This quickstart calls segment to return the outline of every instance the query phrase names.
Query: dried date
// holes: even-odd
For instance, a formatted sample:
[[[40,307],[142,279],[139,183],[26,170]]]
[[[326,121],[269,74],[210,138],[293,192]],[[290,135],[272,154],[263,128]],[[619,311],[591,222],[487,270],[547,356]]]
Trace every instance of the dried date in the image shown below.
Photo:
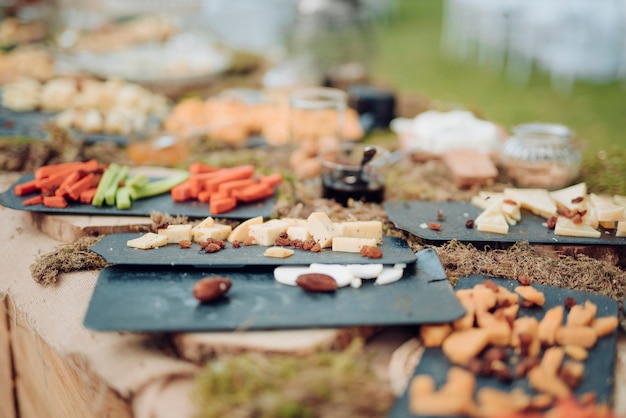
[[[181,240],[179,244],[180,246],[180,248],[185,249],[191,248],[192,244],[193,243],[189,240]]]
[[[379,248],[375,246],[363,246],[360,250],[360,254],[365,257],[376,259],[378,258],[382,258],[383,254],[382,250]]]

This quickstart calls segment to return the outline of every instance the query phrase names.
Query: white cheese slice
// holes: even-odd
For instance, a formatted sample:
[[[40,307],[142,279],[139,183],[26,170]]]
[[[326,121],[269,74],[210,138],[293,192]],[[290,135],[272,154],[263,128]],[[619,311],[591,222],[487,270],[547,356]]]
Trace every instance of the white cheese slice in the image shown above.
[[[585,210],[587,197],[587,187],[585,181],[565,188],[549,192],[550,197],[559,204],[573,211],[581,211]]]
[[[615,235],[619,237],[625,237],[626,235],[626,220],[622,220],[617,223],[617,226]]]
[[[332,244],[333,238],[339,235],[339,231],[336,229],[334,224],[326,214],[322,212],[313,212],[307,219],[307,228],[313,239],[320,244],[321,248],[329,248]]]
[[[496,202],[486,209],[476,218],[474,223],[477,230],[483,232],[490,232],[494,233],[507,234],[509,229],[509,225],[504,215],[501,211],[501,202]]]
[[[341,252],[345,252],[356,253],[360,252],[361,248],[365,246],[377,246],[377,241],[373,238],[358,238],[341,236],[333,237],[332,244],[332,251]]]
[[[287,233],[290,240],[296,240],[305,241],[311,238],[311,236],[305,224],[304,226],[295,225],[293,226],[287,226]]]
[[[194,228],[193,235],[193,240],[196,242],[201,242],[206,241],[210,238],[218,240],[226,240],[229,236],[232,231],[232,227],[230,225],[220,224],[215,223],[210,227],[198,228]]]
[[[576,224],[568,218],[562,216],[558,216],[556,224],[554,231],[556,235],[567,236],[584,237],[599,238],[601,235],[600,231],[597,230],[585,223]]]
[[[246,220],[235,227],[229,235],[227,240],[230,242],[244,242],[249,236],[249,229],[250,225],[263,224],[263,216],[258,216]]]
[[[590,193],[589,196],[590,203],[592,204],[596,211],[597,217],[599,222],[612,221],[618,221],[623,219],[625,210],[622,206],[614,204],[611,197],[596,195],[598,194]]]
[[[134,248],[143,249],[150,249],[159,247],[167,245],[168,241],[167,236],[154,233],[150,232],[140,237],[127,241],[127,246]]]
[[[626,208],[626,196],[622,195],[613,195],[613,203],[615,203],[615,204],[623,207]]]
[[[264,251],[263,255],[267,257],[278,258],[286,258],[291,256],[294,254],[294,250],[283,247],[269,247]]]
[[[192,241],[192,226],[189,224],[182,224],[180,225],[170,225],[166,228],[161,229],[157,230],[158,234],[166,237],[168,243],[179,243],[184,240]]]
[[[258,245],[265,246],[271,246],[276,244],[276,240],[280,235],[282,233],[287,231],[287,223],[278,219],[274,219],[263,223],[251,225],[249,226],[248,235],[253,238]]]
[[[599,221],[597,215],[596,209],[595,208],[592,204],[588,204],[586,209],[587,211],[585,215],[583,217],[583,222],[591,226],[592,228],[597,229],[599,226]]]
[[[557,207],[546,189],[531,188],[527,189],[517,188],[505,188],[504,193],[505,199],[511,199],[519,203],[521,207],[547,219],[556,214]]]
[[[337,224],[337,228],[339,229],[339,235],[344,237],[365,238],[371,238],[375,239],[377,243],[382,243],[383,232],[382,223],[383,222],[374,220],[375,221],[360,221],[342,222]]]

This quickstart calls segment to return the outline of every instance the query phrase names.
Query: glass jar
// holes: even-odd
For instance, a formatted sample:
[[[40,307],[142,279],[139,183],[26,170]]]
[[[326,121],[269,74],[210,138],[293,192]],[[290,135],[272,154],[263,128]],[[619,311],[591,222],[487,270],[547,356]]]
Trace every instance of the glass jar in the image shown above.
[[[573,132],[567,127],[559,124],[541,123],[524,123],[513,128],[513,134],[503,145],[500,151],[499,163],[506,174],[518,187],[535,188],[542,188],[553,190],[568,186],[578,177],[581,165],[581,154],[573,142]]]

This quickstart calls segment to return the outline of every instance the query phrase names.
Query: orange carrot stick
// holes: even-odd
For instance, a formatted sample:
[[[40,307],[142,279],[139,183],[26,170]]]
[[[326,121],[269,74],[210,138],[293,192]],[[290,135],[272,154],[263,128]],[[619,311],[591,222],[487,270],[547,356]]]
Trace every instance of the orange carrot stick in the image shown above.
[[[42,204],[44,199],[42,195],[38,195],[24,200],[22,203],[25,206],[33,205]]]
[[[195,162],[191,163],[188,169],[189,173],[191,174],[208,173],[213,172],[219,170],[219,168],[207,165],[207,164],[199,162]]]
[[[67,194],[72,200],[80,200],[82,192],[91,188],[97,186],[98,181],[94,173],[90,173],[85,176],[70,186],[66,188]]]
[[[255,181],[251,178],[247,178],[238,180],[227,181],[219,184],[218,188],[217,193],[222,194],[226,196],[231,196],[233,191],[233,190],[237,189],[242,188],[251,184]]]
[[[37,186],[36,185],[36,179],[32,179],[34,180],[27,181],[23,183],[17,184],[14,189],[14,191],[15,195],[20,196],[24,196],[24,195],[32,193],[38,190]]]
[[[219,185],[225,182],[234,180],[238,180],[247,178],[251,178],[254,174],[255,169],[253,165],[242,165],[240,166],[232,167],[219,172],[218,171],[218,175],[210,179],[205,182],[205,189],[213,192],[217,191]]]
[[[202,202],[203,203],[208,203],[210,200],[212,193],[208,191],[204,190],[205,191],[200,192],[197,197],[198,201]]]
[[[66,200],[63,196],[46,196],[43,198],[43,202],[44,206],[52,208],[64,208],[68,206],[68,204]]]
[[[259,177],[259,181],[267,184],[271,187],[275,187],[278,185],[283,181],[283,177],[281,173],[276,172],[271,174],[264,176]]]
[[[35,172],[35,178],[38,179],[48,177],[61,171],[65,171],[66,170],[70,171],[74,170],[93,171],[98,168],[98,164],[97,160],[93,159],[85,162],[79,162],[81,161],[63,163],[47,165],[39,167]]]
[[[233,195],[238,201],[247,202],[251,202],[267,198],[274,194],[274,189],[266,184],[261,182],[258,182],[240,189],[233,191]]]
[[[84,173],[80,170],[76,170],[69,173],[61,183],[55,192],[55,195],[59,196],[63,196],[67,194],[69,187],[75,183],[80,180]]]
[[[87,204],[91,204],[95,195],[97,191],[97,187],[92,187],[86,190],[85,190],[80,193],[79,202]]]
[[[227,212],[235,208],[237,204],[237,200],[232,197],[224,197],[226,198],[211,199],[209,207],[211,213],[216,214]]]
[[[192,188],[191,184],[189,180],[188,180],[176,186],[171,189],[171,197],[174,202],[183,202],[192,199]]]

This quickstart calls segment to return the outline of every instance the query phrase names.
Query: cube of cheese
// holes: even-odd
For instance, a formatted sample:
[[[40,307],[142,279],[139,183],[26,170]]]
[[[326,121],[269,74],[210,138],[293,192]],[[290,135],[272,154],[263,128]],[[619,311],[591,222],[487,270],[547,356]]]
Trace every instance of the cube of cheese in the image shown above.
[[[280,220],[287,223],[288,227],[295,226],[307,227],[306,226],[307,222],[306,219],[298,218],[290,218],[286,217],[284,218],[280,218]]]
[[[377,242],[375,238],[365,238],[351,237],[339,236],[333,238],[332,245],[332,251],[356,253],[360,252],[361,248],[365,246],[376,246]]]
[[[305,224],[304,226],[291,226],[287,227],[287,233],[290,240],[296,240],[305,241],[311,238],[311,236]]]
[[[159,247],[164,246],[168,244],[168,240],[167,236],[154,233],[150,232],[143,235],[137,238],[127,241],[127,246],[134,248],[143,249],[150,249]]]
[[[211,227],[198,228],[194,228],[193,233],[193,240],[196,242],[203,242],[209,240],[207,239],[226,240],[232,232],[232,227],[228,225],[214,223]]]
[[[157,230],[158,234],[167,237],[167,243],[179,243],[184,240],[192,241],[192,226],[189,224],[183,224],[181,225],[170,225],[166,228]]]
[[[339,235],[343,237],[366,238],[371,238],[375,239],[377,243],[382,243],[383,231],[381,221],[353,221],[351,222],[342,222],[337,225],[339,231]]]
[[[339,235],[339,231],[336,229],[334,224],[326,214],[322,212],[313,212],[307,219],[307,228],[313,239],[320,244],[321,248],[329,248],[332,244],[333,238]]]
[[[281,233],[286,232],[287,228],[287,223],[278,219],[274,219],[269,221],[268,221],[261,224],[251,225],[248,232],[249,236],[254,239],[255,243],[262,246],[270,246],[275,245],[277,239]]]
[[[556,224],[554,231],[556,235],[566,236],[583,237],[598,238],[601,236],[601,232],[595,229],[589,225],[583,222],[584,223],[577,224],[568,218],[562,216],[558,216]]]

